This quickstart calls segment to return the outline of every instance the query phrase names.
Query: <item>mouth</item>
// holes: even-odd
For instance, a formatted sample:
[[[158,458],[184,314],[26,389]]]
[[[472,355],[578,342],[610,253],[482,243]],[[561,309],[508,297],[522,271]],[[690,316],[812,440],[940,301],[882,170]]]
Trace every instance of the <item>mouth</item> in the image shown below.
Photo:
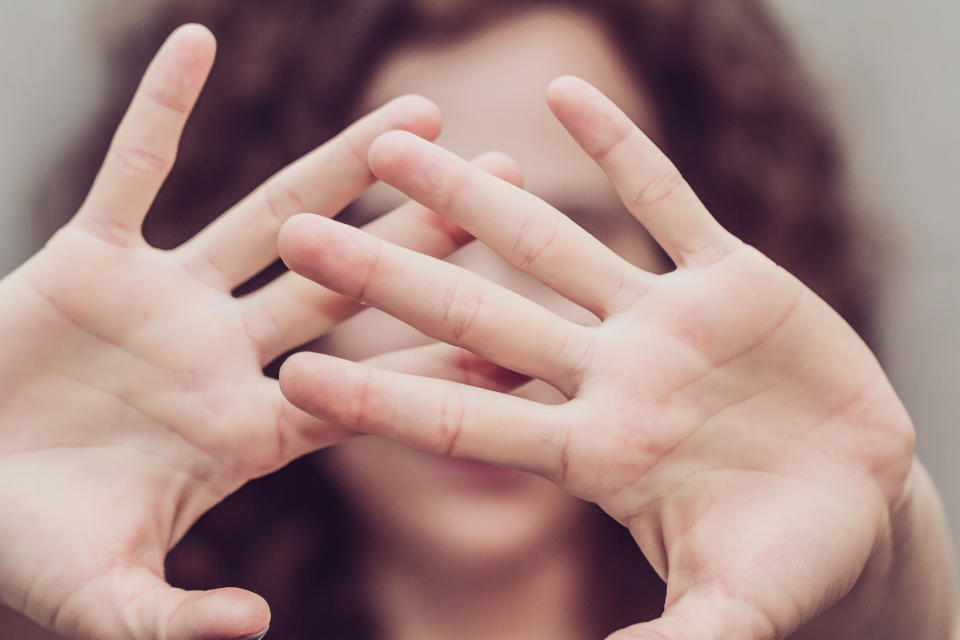
[[[516,470],[471,460],[448,458],[437,458],[435,462],[438,469],[448,483],[461,488],[470,489],[495,490],[507,490],[523,482],[527,474]]]

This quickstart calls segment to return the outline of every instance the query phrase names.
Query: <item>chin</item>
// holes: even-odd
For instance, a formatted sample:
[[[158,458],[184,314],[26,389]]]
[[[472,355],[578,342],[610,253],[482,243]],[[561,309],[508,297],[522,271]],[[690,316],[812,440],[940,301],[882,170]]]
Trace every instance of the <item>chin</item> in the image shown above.
[[[421,504],[419,510],[408,513],[417,518],[407,542],[431,554],[436,559],[476,571],[486,567],[500,571],[506,565],[515,565],[523,559],[538,555],[540,551],[569,543],[571,534],[577,530],[585,512],[585,504],[570,497],[542,478],[519,473],[512,492],[501,487],[485,492],[473,488],[427,504]]]

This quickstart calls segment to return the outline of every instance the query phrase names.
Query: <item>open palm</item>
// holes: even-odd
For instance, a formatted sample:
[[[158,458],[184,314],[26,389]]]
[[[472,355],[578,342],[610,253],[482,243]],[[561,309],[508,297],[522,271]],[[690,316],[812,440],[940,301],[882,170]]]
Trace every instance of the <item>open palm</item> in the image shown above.
[[[874,552],[891,544],[891,516],[905,495],[913,444],[913,427],[872,354],[840,317],[795,278],[720,227],[662,153],[607,99],[583,81],[564,77],[550,86],[549,104],[561,122],[610,177],[625,204],[678,266],[674,272],[657,276],[630,265],[547,204],[521,190],[476,171],[450,153],[401,131],[384,135],[370,146],[370,165],[377,176],[476,235],[511,262],[596,315],[602,322],[590,327],[567,321],[523,298],[457,267],[392,245],[330,220],[299,216],[289,220],[280,234],[281,254],[292,269],[335,290],[381,308],[433,336],[464,347],[505,367],[552,383],[569,401],[553,407],[465,385],[380,370],[312,353],[289,358],[280,375],[284,392],[299,408],[359,431],[384,435],[437,454],[478,459],[537,472],[601,506],[627,527],[668,586],[666,609],[661,619],[621,631],[623,639],[783,638],[848,594],[867,569]]]
[[[280,354],[317,336],[362,307],[291,273],[240,299],[230,291],[276,259],[276,232],[287,217],[301,211],[333,216],[374,180],[366,163],[366,148],[379,134],[398,127],[432,138],[439,131],[439,114],[430,102],[413,96],[394,100],[270,179],[195,238],[171,252],[154,249],[141,238],[140,225],[174,160],[180,133],[212,63],[215,42],[204,28],[189,25],[174,32],[148,69],[89,195],[76,216],[38,254],[0,283],[0,475],[0,603],[59,633],[75,638],[172,640],[236,638],[260,632],[270,617],[260,597],[234,588],[192,593],[171,588],[163,579],[164,556],[198,517],[246,481],[274,470],[299,456],[343,438],[344,432],[291,406],[261,368]],[[367,226],[375,233],[431,254],[444,255],[470,237],[417,203],[409,203]],[[475,360],[442,345],[385,356],[387,367],[455,378]],[[478,165],[516,181],[516,167],[501,155],[478,159]]]

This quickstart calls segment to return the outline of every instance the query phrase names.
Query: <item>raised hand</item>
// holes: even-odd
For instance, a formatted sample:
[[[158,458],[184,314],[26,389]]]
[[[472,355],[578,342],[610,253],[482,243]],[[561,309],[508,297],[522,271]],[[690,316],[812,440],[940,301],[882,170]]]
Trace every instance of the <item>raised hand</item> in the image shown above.
[[[290,273],[244,298],[234,298],[230,290],[276,259],[276,233],[284,219],[300,211],[333,216],[374,180],[366,161],[367,147],[379,135],[396,127],[431,138],[440,130],[437,109],[423,98],[403,97],[373,112],[318,149],[281,171],[187,244],[167,253],[147,246],[140,232],[141,222],[173,162],[180,134],[212,62],[215,44],[208,30],[192,25],[174,32],[148,69],[90,193],[75,217],[32,259],[0,283],[0,569],[0,603],[69,638],[108,640],[215,640],[255,635],[267,625],[270,613],[260,597],[233,588],[193,593],[171,588],[163,579],[163,557],[199,516],[250,478],[268,473],[296,457],[345,437],[343,431],[292,408],[261,368],[278,355],[323,333],[361,306]],[[417,203],[410,203],[367,226],[374,233],[431,254],[444,255],[470,237]],[[386,367],[462,379],[465,371],[485,385],[500,389],[517,381],[464,352],[441,345],[384,356]],[[477,165],[518,181],[513,162],[497,154],[480,158]]]
[[[666,157],[607,99],[583,81],[564,77],[550,86],[548,97],[552,112],[609,176],[626,206],[678,266],[665,276],[645,272],[624,261],[553,208],[528,193],[477,171],[453,155],[408,133],[388,133],[372,143],[369,158],[374,174],[483,240],[507,260],[595,314],[602,322],[590,327],[567,321],[523,298],[452,265],[406,250],[330,220],[299,216],[287,222],[280,234],[281,255],[292,269],[335,290],[378,307],[434,337],[464,347],[507,368],[550,382],[569,398],[565,404],[548,406],[488,390],[382,370],[316,354],[297,354],[280,371],[284,395],[310,413],[360,432],[379,434],[437,454],[472,458],[533,471],[596,503],[628,528],[667,585],[666,609],[660,619],[622,631],[616,637],[655,640],[784,638],[870,580],[876,586],[892,562],[896,529],[909,502],[914,431],[912,424],[873,355],[841,318],[793,276],[725,231],[712,217]]]

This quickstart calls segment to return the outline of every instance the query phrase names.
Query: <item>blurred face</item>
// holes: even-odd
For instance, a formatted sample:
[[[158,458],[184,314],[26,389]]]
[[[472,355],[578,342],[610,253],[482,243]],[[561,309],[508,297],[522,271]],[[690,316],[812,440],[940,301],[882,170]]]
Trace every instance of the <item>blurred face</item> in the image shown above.
[[[545,86],[558,75],[573,74],[587,79],[617,102],[635,121],[649,130],[654,124],[649,105],[600,25],[588,16],[567,10],[545,8],[523,13],[485,27],[457,41],[431,45],[416,45],[399,51],[377,70],[365,96],[364,111],[403,93],[420,93],[435,101],[444,115],[444,131],[438,143],[467,158],[489,150],[505,151],[520,163],[527,189],[554,205],[627,259],[652,271],[663,267],[650,239],[624,209],[603,174],[551,116],[544,100]],[[502,564],[570,540],[584,506],[538,476],[473,463],[432,457],[370,436],[345,443],[326,453],[330,470],[382,541],[398,551],[432,561],[489,566]],[[422,334],[372,308],[344,324],[319,344],[321,350],[355,360],[429,342]],[[506,263],[478,241],[455,254],[450,260],[514,290],[567,317],[589,324],[597,319]],[[404,201],[401,195],[380,184],[363,197],[360,210],[371,218]],[[562,402],[564,397],[543,382],[533,381],[517,393],[542,402]]]

